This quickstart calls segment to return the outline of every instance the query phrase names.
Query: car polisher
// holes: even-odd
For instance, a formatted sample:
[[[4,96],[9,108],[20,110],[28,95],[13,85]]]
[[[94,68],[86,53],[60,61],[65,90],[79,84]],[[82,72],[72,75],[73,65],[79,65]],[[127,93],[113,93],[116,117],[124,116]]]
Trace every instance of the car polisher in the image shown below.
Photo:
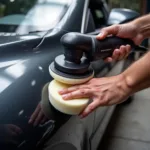
[[[127,44],[131,45],[132,49],[135,46],[132,40],[121,38],[115,36],[111,36],[106,38],[103,40],[98,40],[97,41],[96,36],[91,35],[87,35],[73,32],[65,34],[61,39],[61,42],[64,47],[64,54],[56,57],[49,67],[49,70],[51,75],[55,80],[68,84],[80,84],[86,82],[94,76],[94,72],[92,68],[91,67],[90,62],[95,61],[100,59],[104,59],[110,56],[112,56],[113,51],[117,48],[118,48],[122,45],[127,45]]]
[[[71,87],[72,85],[84,83],[91,79],[94,75],[94,72],[90,65],[90,62],[100,59],[103,59],[109,56],[112,56],[114,49],[118,48],[122,45],[130,44],[132,48],[133,46],[134,48],[134,44],[131,40],[127,39],[123,39],[118,37],[108,37],[105,39],[100,41],[96,39],[96,36],[86,35],[78,33],[67,33],[61,38],[61,42],[64,47],[64,55],[60,55],[56,57],[49,67],[49,71],[51,75],[55,80],[51,81],[48,87],[49,95],[49,100],[52,106],[56,109],[65,114],[74,115],[80,114],[88,104],[89,102],[89,98],[84,98],[76,99],[65,101],[62,99],[61,95],[59,95],[58,91],[65,88]]]

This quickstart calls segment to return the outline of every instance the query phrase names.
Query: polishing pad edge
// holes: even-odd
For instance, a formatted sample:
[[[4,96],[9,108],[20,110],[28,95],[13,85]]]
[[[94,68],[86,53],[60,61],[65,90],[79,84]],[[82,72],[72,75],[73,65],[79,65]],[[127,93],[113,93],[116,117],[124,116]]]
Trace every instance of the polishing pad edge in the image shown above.
[[[50,68],[49,66],[49,72],[52,77],[56,80],[63,83],[72,85],[85,83],[86,82],[93,78],[94,76],[94,70],[93,72],[90,76],[85,78],[79,79],[74,79],[61,76],[53,72]]]

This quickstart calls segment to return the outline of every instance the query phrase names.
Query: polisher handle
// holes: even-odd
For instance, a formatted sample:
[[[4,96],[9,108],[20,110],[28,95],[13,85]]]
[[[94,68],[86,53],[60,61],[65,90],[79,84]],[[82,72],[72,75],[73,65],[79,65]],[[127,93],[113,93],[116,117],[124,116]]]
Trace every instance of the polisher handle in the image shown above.
[[[86,55],[90,58],[91,62],[92,60],[103,59],[104,59],[108,57],[112,56],[113,51],[116,49],[120,48],[121,45],[127,45],[127,44],[131,46],[132,49],[133,47],[134,49],[135,45],[133,41],[129,39],[121,38],[115,36],[111,36],[109,37],[108,37],[103,40],[97,40],[96,37],[92,37],[93,43],[92,53],[89,56],[88,54]]]
[[[98,40],[97,41],[96,36],[91,35],[87,35],[79,33],[73,32],[71,32],[66,34],[61,38],[61,42],[65,48],[64,52],[65,60],[79,64],[83,55],[83,53],[85,53],[89,61],[94,61],[100,59],[104,59],[107,57],[112,56],[113,51],[117,48],[118,48],[122,45],[126,45],[129,44],[133,49],[135,46],[135,45],[132,40],[123,38],[120,38],[115,36],[111,36],[106,38],[102,40]]]

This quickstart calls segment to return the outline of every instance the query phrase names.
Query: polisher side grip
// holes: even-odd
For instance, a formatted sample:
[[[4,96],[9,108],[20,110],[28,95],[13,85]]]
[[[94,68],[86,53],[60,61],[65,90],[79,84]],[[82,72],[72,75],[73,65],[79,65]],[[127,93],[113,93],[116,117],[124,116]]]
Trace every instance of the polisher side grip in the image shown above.
[[[117,36],[112,36],[108,37],[103,40],[98,40],[97,41],[96,36],[91,35],[87,35],[74,32],[73,32],[65,34],[61,39],[61,42],[62,44],[65,48],[64,52],[65,60],[68,61],[75,62],[73,63],[79,64],[83,55],[84,52],[87,58],[90,62],[93,61],[100,59],[103,59],[107,57],[112,56],[113,51],[117,48],[118,48],[122,45],[127,45],[127,44],[131,45],[132,49],[135,46],[132,40],[127,39],[123,38],[115,37]]]

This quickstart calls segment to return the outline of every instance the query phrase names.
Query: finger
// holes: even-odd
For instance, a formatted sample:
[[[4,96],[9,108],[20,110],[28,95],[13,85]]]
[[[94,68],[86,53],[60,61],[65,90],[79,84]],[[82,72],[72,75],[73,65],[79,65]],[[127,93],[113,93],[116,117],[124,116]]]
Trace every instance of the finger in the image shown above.
[[[99,99],[95,100],[93,100],[93,102],[87,106],[83,112],[81,113],[80,117],[83,118],[87,116],[96,109],[99,105]]]
[[[126,55],[126,53],[127,49],[126,51],[127,47],[123,45],[123,46],[120,47],[120,55],[119,60],[120,60],[124,59]]]
[[[62,94],[60,95],[65,94],[71,92],[72,92],[79,89],[79,86],[75,86],[65,89],[63,89],[59,91],[59,94]]]
[[[105,62],[111,62],[119,60],[119,58],[120,54],[119,49],[115,49],[113,53],[112,57],[109,57],[105,59]]]
[[[84,88],[88,88],[88,85],[86,84],[82,84],[84,85],[73,86],[69,88],[60,90],[59,93],[60,94],[62,95],[65,94],[78,90]]]
[[[112,57],[107,57],[104,61],[107,63],[109,63],[113,61]]]
[[[62,95],[62,98],[65,100],[73,99],[78,98],[82,98],[89,97],[93,94],[93,90],[91,89],[79,89],[79,90],[68,93],[69,94]]]
[[[119,53],[120,50],[119,49],[115,49],[112,56],[113,61],[115,61],[119,60],[120,52]]]
[[[41,121],[42,121],[44,116],[42,111],[41,110],[38,114],[38,115],[35,120],[33,125],[35,126],[39,125]]]
[[[105,39],[108,35],[108,32],[105,30],[102,31],[98,34],[96,38],[99,40]]]
[[[103,28],[100,32],[99,36],[98,34],[96,38],[99,40],[101,40],[107,37],[107,36],[112,34],[113,35],[117,35],[117,34],[119,30],[119,26],[118,25],[114,25],[109,27]]]
[[[41,109],[41,107],[39,103],[38,105],[33,113],[30,118],[28,122],[30,124],[32,124],[36,118]]]
[[[131,46],[130,45],[126,45],[126,53],[125,58],[128,57],[128,56],[131,51]]]
[[[20,134],[24,131],[20,130],[22,129],[17,126],[12,124],[9,125],[9,126],[12,130],[13,131],[17,133],[18,134]]]

